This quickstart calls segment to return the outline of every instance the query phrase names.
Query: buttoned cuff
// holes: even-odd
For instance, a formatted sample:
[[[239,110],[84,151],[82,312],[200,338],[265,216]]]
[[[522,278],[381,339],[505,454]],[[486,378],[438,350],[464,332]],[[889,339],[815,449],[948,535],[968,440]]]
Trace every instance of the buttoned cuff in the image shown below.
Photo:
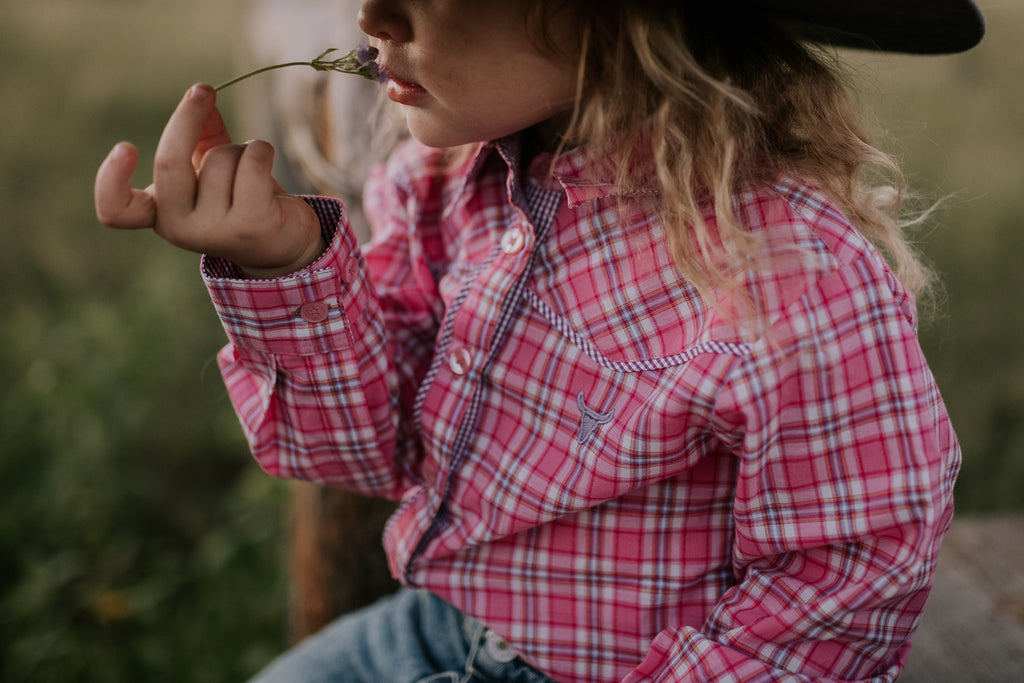
[[[252,352],[279,355],[311,355],[342,349],[352,345],[352,337],[346,313],[357,304],[366,285],[362,272],[358,243],[351,230],[342,204],[336,200],[322,197],[302,197],[318,215],[328,247],[320,257],[306,268],[293,274],[270,280],[243,279],[234,264],[204,255],[201,267],[203,278],[229,339],[241,353]]]

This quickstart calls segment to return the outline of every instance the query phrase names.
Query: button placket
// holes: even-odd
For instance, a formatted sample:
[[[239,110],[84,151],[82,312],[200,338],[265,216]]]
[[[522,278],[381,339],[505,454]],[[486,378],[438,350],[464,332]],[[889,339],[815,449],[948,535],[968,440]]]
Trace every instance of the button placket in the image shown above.
[[[424,410],[440,412],[435,404],[426,407],[433,397],[442,393],[438,386],[445,374],[444,363],[457,377],[470,372],[474,358],[469,348],[459,346],[459,339],[476,341],[477,372],[485,373],[496,356],[491,344],[493,339],[502,339],[516,320],[516,315],[494,315],[495,306],[516,305],[523,299],[530,270],[535,261],[533,242],[542,243],[564,198],[559,188],[559,194],[546,203],[532,205],[527,197],[526,209],[509,199],[519,213],[507,212],[509,228],[492,236],[492,254],[481,270],[473,272],[472,280],[460,279],[459,291],[453,295],[442,324],[441,339],[449,353],[434,356],[428,376],[416,396],[414,414],[417,424],[423,424]],[[404,575],[411,578],[421,556],[451,521],[447,514],[457,474],[471,453],[472,435],[480,421],[481,403],[473,400],[482,385],[463,381],[444,387],[451,400],[444,402],[445,425],[439,424],[433,433],[436,438],[453,446],[449,456],[437,462],[441,478],[435,487],[438,497],[429,525],[422,533],[404,563]],[[513,648],[503,641],[504,647],[492,645],[493,657],[519,657]],[[459,325],[455,319],[461,315],[475,315],[477,320]],[[539,222],[532,221],[530,207],[541,210]],[[480,301],[487,301],[487,311],[479,309]],[[490,328],[480,329],[485,323]]]

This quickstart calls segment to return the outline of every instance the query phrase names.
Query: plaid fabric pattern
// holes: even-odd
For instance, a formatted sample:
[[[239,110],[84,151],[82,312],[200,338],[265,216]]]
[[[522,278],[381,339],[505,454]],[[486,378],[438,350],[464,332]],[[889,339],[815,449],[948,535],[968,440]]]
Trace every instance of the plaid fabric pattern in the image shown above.
[[[309,197],[332,241],[327,252],[306,271],[274,281],[237,281],[226,265],[206,258],[203,274],[231,342],[220,354],[222,372],[255,456],[268,472],[403,500],[383,539],[394,572],[405,584],[426,587],[504,635],[527,661],[561,682],[891,680],[900,672],[932,579],[938,544],[949,522],[960,454],[947,414],[917,342],[914,303],[877,253],[830,202],[812,187],[784,178],[735,197],[735,211],[764,241],[766,258],[747,272],[745,286],[763,313],[764,327],[756,334],[728,314],[728,301],[710,306],[671,264],[648,190],[619,191],[581,149],[520,171],[514,139],[485,144],[463,161],[410,142],[372,177],[365,200],[375,236],[364,249],[355,243],[340,203]],[[310,302],[326,305],[324,315],[305,315]]]

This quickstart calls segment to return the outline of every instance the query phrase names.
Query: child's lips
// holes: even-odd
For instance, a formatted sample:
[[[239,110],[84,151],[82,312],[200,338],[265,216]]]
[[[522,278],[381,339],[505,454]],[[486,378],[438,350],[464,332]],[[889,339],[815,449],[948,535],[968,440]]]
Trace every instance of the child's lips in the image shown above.
[[[400,78],[388,70],[387,91],[388,98],[397,103],[409,106],[414,106],[422,102],[428,94],[425,88],[417,83],[405,80]]]

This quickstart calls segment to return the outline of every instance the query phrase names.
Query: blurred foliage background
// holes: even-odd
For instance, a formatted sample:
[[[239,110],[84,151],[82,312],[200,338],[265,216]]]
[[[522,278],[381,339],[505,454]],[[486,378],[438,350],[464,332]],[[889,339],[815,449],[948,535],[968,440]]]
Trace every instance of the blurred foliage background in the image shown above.
[[[237,63],[244,1],[68,0],[0,1],[0,79],[4,95],[0,113],[0,469],[0,677],[5,683],[67,681],[238,681],[250,674],[286,645],[287,582],[282,569],[288,487],[261,473],[249,458],[213,360],[224,337],[197,274],[197,256],[167,248],[149,233],[120,233],[97,226],[91,198],[94,171],[114,141],[132,139],[142,151],[136,184],[148,183],[150,158],[166,116],[194,80],[218,82],[252,65]],[[946,196],[940,209],[916,237],[944,279],[945,290],[920,334],[964,445],[965,463],[958,486],[960,509],[971,514],[1024,509],[1024,326],[1020,292],[1024,290],[1024,182],[1023,7],[1015,0],[980,0],[990,27],[985,44],[964,56],[933,58],[848,56],[884,147],[901,157],[924,204]],[[268,136],[266,131],[236,130],[238,139]],[[231,96],[221,99],[230,116]]]

